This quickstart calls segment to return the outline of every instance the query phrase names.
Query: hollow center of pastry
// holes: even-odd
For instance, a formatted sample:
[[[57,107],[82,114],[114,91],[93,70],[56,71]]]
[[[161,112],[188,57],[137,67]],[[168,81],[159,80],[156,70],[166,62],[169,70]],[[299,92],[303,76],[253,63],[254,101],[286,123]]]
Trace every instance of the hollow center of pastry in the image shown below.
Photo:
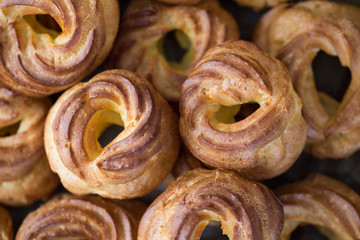
[[[183,31],[179,30],[173,30],[165,34],[158,42],[158,50],[160,54],[164,57],[171,68],[177,71],[181,71],[187,69],[191,64],[194,56],[195,50],[193,45],[191,41],[188,37]]]
[[[24,19],[31,27],[36,33],[43,34],[48,34],[53,38],[55,38],[62,33],[62,29],[61,28],[54,18],[47,14],[34,14],[32,15],[27,15],[23,17]]]
[[[256,110],[260,108],[259,104],[255,102],[251,102],[242,104],[237,105],[229,106],[220,105],[220,107],[218,111],[213,114],[213,118],[212,121],[215,122],[229,124],[241,121],[252,115]]]
[[[120,114],[112,110],[106,109],[102,109],[104,110],[97,111],[91,118],[87,124],[83,138],[84,146],[90,160],[91,161],[95,160],[102,150],[112,143],[112,142],[124,129],[124,123]]]
[[[15,123],[4,127],[0,127],[0,137],[6,137],[14,135],[18,132],[20,125],[21,121],[19,121]]]
[[[323,240],[327,240],[332,239],[334,238],[329,238],[326,236],[331,236],[335,237],[336,235],[332,232],[329,229],[325,228],[316,227],[312,225],[303,225],[305,226],[300,226],[293,231],[290,238],[288,239],[295,240],[306,240],[310,239]]]
[[[316,86],[319,96],[321,102],[325,110],[331,118],[333,116],[337,113],[341,102],[349,86],[351,79],[351,72],[348,67],[343,67],[337,56],[332,56],[328,54],[323,51],[319,51],[317,55],[312,62],[312,67]]]
[[[229,240],[229,238],[227,235],[223,235],[223,232],[221,228],[221,222],[217,221],[210,221],[208,225],[207,225],[202,233],[200,240],[210,240],[214,239],[221,240]]]

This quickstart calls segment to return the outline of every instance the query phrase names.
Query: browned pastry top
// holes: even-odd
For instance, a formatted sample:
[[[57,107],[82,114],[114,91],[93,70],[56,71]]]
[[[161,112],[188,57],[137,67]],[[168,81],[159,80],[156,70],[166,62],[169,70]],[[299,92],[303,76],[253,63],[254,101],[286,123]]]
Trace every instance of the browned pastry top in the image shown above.
[[[252,239],[261,240],[276,240],[281,231],[283,223],[283,211],[281,203],[270,190],[260,183],[254,182],[241,177],[234,173],[220,170],[211,170],[197,169],[187,173],[179,178],[164,191],[150,206],[145,213],[140,223],[138,235],[138,240],[153,239],[171,240],[184,239],[200,239],[202,232],[209,221],[221,221],[223,233],[227,235],[232,240],[248,240]]]
[[[257,25],[254,35],[254,41],[266,51],[282,60],[288,67],[295,89],[303,101],[303,113],[308,125],[308,132],[307,151],[319,158],[345,158],[360,148],[360,123],[359,119],[360,113],[360,65],[360,7],[325,1],[307,1],[291,6],[283,5],[275,8],[266,14]],[[351,82],[341,102],[334,99],[325,93],[317,91],[311,63],[320,49],[331,55],[337,55],[342,65],[349,67],[352,74]]]
[[[13,238],[12,220],[10,215],[8,211],[0,206],[0,239],[3,240],[12,240]]]
[[[235,0],[235,2],[239,4],[241,6],[250,7],[257,11],[261,10],[267,7],[271,7],[275,6],[284,2],[286,2],[289,0]]]
[[[24,94],[38,97],[49,95],[62,90],[79,81],[98,66],[104,59],[110,51],[118,29],[119,9],[117,0],[44,0],[40,1],[34,0],[1,0],[0,5],[0,76],[5,84]],[[61,29],[60,33],[47,28],[36,19],[36,15],[43,15],[48,13],[57,23]]]
[[[42,159],[43,159],[45,154],[43,140],[45,119],[50,105],[49,99],[45,99],[39,100],[19,95],[5,87],[0,82],[0,181],[9,181],[21,178],[23,176],[30,171],[31,168]]]
[[[110,200],[106,200],[96,196],[77,197],[67,194],[58,196],[46,203],[38,209],[27,216],[20,227],[16,236],[16,240],[37,239],[68,239],[121,240],[136,240],[138,224],[141,217],[140,212],[144,212],[146,207],[143,203],[139,202],[115,202]]]
[[[350,240],[359,239],[360,233],[360,196],[347,186],[336,180],[321,174],[314,174],[309,176],[306,180],[283,186],[276,190],[276,194],[284,206],[285,220],[284,228],[279,240],[286,240],[299,225],[308,224],[317,226],[322,233],[330,239],[335,239]]]
[[[238,28],[234,19],[229,13],[222,9],[216,0],[203,1],[198,4],[185,6],[186,5],[172,6],[149,0],[142,0],[138,1],[132,1],[121,21],[118,38],[109,61],[109,68],[127,69],[138,73],[148,79],[160,93],[164,97],[169,100],[176,101],[179,99],[181,86],[187,76],[208,48],[215,46],[227,40],[238,38]],[[164,47],[165,35],[171,31],[175,31],[175,35],[180,45],[188,50],[179,62],[170,61],[166,59]]]
[[[301,115],[301,101],[293,89],[288,72],[282,63],[266,54],[254,44],[244,41],[229,41],[208,51],[188,77],[183,86],[181,95],[180,108],[181,117],[180,122],[180,131],[185,144],[194,155],[209,166],[235,170],[248,177],[255,179],[263,179],[273,177],[283,172],[290,167],[301,153],[306,139],[306,127],[305,122]],[[242,104],[257,103],[260,107],[251,115],[240,121],[235,121],[234,116],[241,108]]]
[[[164,99],[154,90],[151,84],[137,74],[124,70],[111,70],[99,74],[86,83],[79,83],[64,93],[52,108],[48,116],[45,131],[45,145],[51,168],[60,175],[62,182],[67,189],[78,194],[91,193],[98,193],[104,196],[115,198],[129,198],[145,194],[153,190],[169,172],[177,156],[179,147],[179,140],[176,117]],[[124,127],[123,131],[111,142],[106,147],[101,147],[97,139],[110,124],[116,124]],[[153,176],[154,172],[161,171]]]

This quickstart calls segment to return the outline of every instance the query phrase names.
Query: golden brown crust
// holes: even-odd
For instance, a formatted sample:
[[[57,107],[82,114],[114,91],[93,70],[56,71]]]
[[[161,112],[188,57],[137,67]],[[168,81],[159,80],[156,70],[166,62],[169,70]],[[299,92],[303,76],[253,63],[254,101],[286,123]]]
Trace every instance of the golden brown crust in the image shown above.
[[[282,60],[288,67],[295,89],[303,101],[303,114],[308,125],[308,135],[306,151],[319,158],[346,158],[360,148],[360,123],[358,119],[360,112],[358,107],[360,100],[360,76],[357,69],[360,69],[360,7],[324,1],[309,1],[300,3],[292,7],[284,5],[275,8],[265,15],[258,24],[254,33],[254,41],[266,51]],[[349,87],[340,103],[326,94],[316,90],[311,63],[320,49],[331,55],[337,55],[342,65],[349,67],[352,77]]]
[[[50,105],[49,99],[45,99],[39,100],[19,95],[5,87],[0,82],[0,202],[11,206],[27,205],[37,200],[46,198],[57,186],[59,182],[58,178],[49,168],[45,154],[43,140],[45,119]]]
[[[272,7],[288,1],[290,0],[235,0],[236,3],[241,6],[250,7],[254,9],[255,11],[259,11],[265,8]]]
[[[156,92],[148,81],[136,74],[125,70],[111,70],[99,74],[87,83],[80,83],[65,92],[58,100],[52,108],[47,118],[45,129],[45,147],[52,170],[58,173],[63,184],[68,190],[76,194],[95,193],[105,197],[124,199],[144,196],[158,186],[170,171],[177,157],[180,143],[177,124],[177,118],[165,100]],[[124,125],[124,129],[113,141],[102,149],[97,140],[105,128],[112,124]]]
[[[127,69],[138,73],[148,79],[154,86],[167,100],[178,101],[180,94],[181,86],[187,76],[208,48],[215,46],[227,40],[234,39],[238,39],[238,29],[234,18],[227,12],[221,8],[216,0],[203,1],[196,5],[186,6],[173,6],[159,3],[155,1],[146,0],[132,1],[121,22],[119,33],[116,43],[109,61],[109,68]],[[180,63],[169,62],[165,57],[163,47],[164,35],[174,30],[179,30],[177,35],[179,43],[184,47],[189,49],[184,56]],[[188,37],[188,41],[182,36],[179,31],[181,31]]]
[[[306,140],[306,124],[301,115],[301,101],[294,91],[290,81],[290,77],[284,65],[279,61],[267,55],[252,43],[244,41],[230,41],[209,50],[188,77],[183,86],[181,95],[180,108],[180,132],[185,143],[194,156],[206,164],[212,167],[235,170],[241,174],[253,179],[266,179],[279,175],[290,167],[296,160],[302,151]],[[217,112],[221,111],[221,106],[237,106],[250,102],[256,102],[261,106],[252,114],[243,120],[236,122],[225,123],[217,118]]]
[[[283,223],[283,210],[280,202],[271,191],[263,185],[243,178],[234,173],[220,170],[213,170],[197,169],[187,173],[179,178],[164,191],[149,207],[141,220],[138,233],[138,240],[153,239],[170,239],[174,240],[179,239],[200,239],[201,234],[210,220],[221,221],[222,225],[223,233],[228,235],[229,239],[239,239],[276,240],[281,231]]]
[[[69,194],[65,194],[56,197],[45,204],[38,209],[27,216],[20,227],[16,237],[17,240],[36,239],[46,239],[50,238],[63,239],[75,239],[132,240],[136,240],[138,226],[140,219],[140,215],[131,213],[134,211],[145,211],[146,207],[142,202],[126,202],[106,200],[96,196],[75,197]]]
[[[283,232],[281,234],[279,240],[286,240],[299,225],[308,224],[317,226],[322,233],[330,239],[350,239],[348,240],[358,239],[360,235],[360,196],[347,186],[336,180],[321,174],[312,174],[306,180],[286,185],[276,190],[276,194],[284,206],[285,220]]]
[[[13,89],[26,95],[38,97],[46,96],[65,89],[79,81],[101,64],[110,51],[117,33],[119,18],[118,0],[79,0],[75,1],[65,0],[45,0],[41,1],[31,0],[2,0],[0,6],[0,76],[5,84]],[[58,23],[62,30],[60,34],[53,30],[45,29],[34,16],[38,14],[49,14]]]
[[[3,240],[12,240],[13,238],[12,220],[10,215],[8,211],[0,206],[0,239]]]

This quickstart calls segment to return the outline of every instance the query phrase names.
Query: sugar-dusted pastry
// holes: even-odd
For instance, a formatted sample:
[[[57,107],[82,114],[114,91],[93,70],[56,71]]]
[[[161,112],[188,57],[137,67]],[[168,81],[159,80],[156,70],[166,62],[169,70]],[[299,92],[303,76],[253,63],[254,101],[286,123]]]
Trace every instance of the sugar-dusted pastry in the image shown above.
[[[272,7],[288,1],[289,0],[235,0],[235,1],[238,5],[246,7],[250,7],[254,9],[256,11],[258,11],[268,7]]]
[[[286,65],[292,78],[293,85],[303,102],[303,114],[307,123],[308,133],[306,151],[319,158],[346,158],[360,148],[360,111],[358,107],[360,103],[360,60],[360,8],[355,6],[325,1],[305,1],[292,6],[282,5],[268,12],[259,22],[254,33],[254,41],[267,52],[283,61]],[[338,57],[342,65],[348,67],[352,74],[351,82],[341,102],[339,102],[324,92],[317,91],[312,66],[312,61],[320,50]]]
[[[288,71],[280,61],[269,56],[254,44],[244,41],[228,41],[220,46],[210,49],[190,74],[182,87],[180,103],[180,133],[186,145],[193,155],[210,167],[234,170],[251,179],[265,179],[277,176],[287,170],[296,160],[302,151],[306,140],[306,124],[301,114],[301,101],[293,89]],[[260,106],[253,113],[242,111],[242,107],[247,108],[251,104]],[[244,115],[242,120],[237,121],[236,115]]]
[[[178,101],[182,84],[193,68],[203,55],[208,48],[215,46],[227,40],[238,38],[238,27],[233,17],[218,4],[217,0],[209,0],[203,1],[196,5],[169,5],[149,0],[131,1],[121,22],[118,36],[111,56],[109,60],[109,68],[127,69],[138,73],[150,81],[159,92],[163,96],[168,100],[174,101]],[[173,31],[176,39],[181,47],[187,50],[179,62],[168,60],[166,56],[164,44],[166,36]]]
[[[180,177],[172,184],[152,203],[146,211],[141,220],[138,233],[138,240],[157,239],[167,240],[168,239],[189,239],[198,240],[209,221],[221,221],[223,233],[227,235],[230,240],[276,240],[282,230],[283,222],[283,209],[281,203],[271,191],[262,184],[245,179],[230,171],[197,169],[187,173]]]
[[[0,239],[3,240],[12,240],[13,238],[12,220],[10,215],[8,211],[0,206]]]
[[[19,229],[16,236],[16,240],[51,239],[83,239],[106,240],[136,240],[138,225],[142,215],[146,208],[146,205],[137,201],[114,201],[102,198],[98,196],[91,196],[77,197],[69,194],[65,194],[56,197],[46,203],[26,217]]]
[[[119,18],[119,11],[118,0],[39,0],[1,0],[0,8],[0,78],[7,86],[23,94],[36,97],[47,96],[65,89],[79,81],[99,66],[109,53],[117,33]],[[49,18],[40,18],[47,15],[51,16],[61,28],[58,32],[45,25],[49,25]]]
[[[43,99],[39,100],[17,94],[0,83],[0,203],[13,206],[19,206],[28,205],[40,199],[46,199],[55,189],[59,183],[59,179],[50,169],[45,153],[43,140],[45,119],[49,109],[50,103],[49,99]]]
[[[352,240],[359,239],[360,233],[360,196],[346,185],[336,180],[321,174],[312,174],[306,179],[302,181],[280,187],[275,192],[278,197],[284,206],[285,221],[283,230],[278,240],[286,240],[297,227],[303,225],[315,225],[323,235],[332,240],[338,239],[345,240]]]
[[[168,104],[154,89],[148,81],[136,74],[126,70],[110,70],[97,75],[87,83],[79,83],[65,92],[57,101],[51,109],[47,118],[45,129],[45,146],[51,169],[59,175],[64,187],[73,193],[78,194],[96,193],[104,197],[122,199],[143,196],[155,189],[169,173],[177,157],[180,143],[178,131],[178,120]],[[106,146],[102,148],[97,139],[110,124],[122,125],[125,129]]]

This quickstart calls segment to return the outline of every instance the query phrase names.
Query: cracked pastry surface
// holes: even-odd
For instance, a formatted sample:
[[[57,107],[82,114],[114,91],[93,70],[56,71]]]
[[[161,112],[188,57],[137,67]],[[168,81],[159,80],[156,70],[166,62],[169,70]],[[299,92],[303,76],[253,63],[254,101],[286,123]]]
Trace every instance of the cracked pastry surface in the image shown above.
[[[264,15],[257,25],[254,32],[254,41],[267,52],[283,61],[289,70],[292,80],[295,89],[303,101],[303,114],[307,123],[308,133],[306,151],[318,158],[346,158],[360,148],[360,124],[359,120],[360,112],[358,107],[360,99],[360,75],[358,70],[360,66],[360,7],[340,3],[317,1],[300,2],[294,6],[280,5]],[[314,58],[320,50],[334,56],[338,56],[340,63],[351,71],[352,77],[350,84],[340,103],[329,95],[316,89],[314,74],[311,65]]]
[[[5,84],[16,91],[26,95],[37,97],[47,96],[65,89],[79,81],[101,64],[110,52],[117,33],[119,18],[119,8],[117,0],[79,0],[75,1],[67,0],[1,0],[0,5],[0,77]],[[50,18],[41,21],[38,17],[47,15],[54,19],[61,29],[57,31],[46,26]]]
[[[276,240],[282,230],[283,222],[283,210],[280,202],[271,191],[262,184],[245,179],[232,172],[220,170],[214,170],[196,169],[185,174],[180,177],[163,192],[148,208],[142,218],[140,223],[138,235],[138,240],[153,239],[200,239],[202,232],[210,221],[221,221],[223,234],[226,234],[230,240],[246,239],[267,240]]]
[[[208,166],[237,171],[242,175],[252,179],[267,179],[278,175],[284,172],[295,162],[302,151],[306,140],[306,124],[301,114],[301,101],[293,89],[288,71],[280,61],[269,56],[254,44],[244,41],[230,41],[209,50],[188,77],[182,88],[180,103],[180,132],[184,142],[192,154]],[[259,106],[254,112],[240,121],[236,121],[236,115],[241,113],[243,106],[251,103]]]
[[[136,74],[126,70],[110,70],[97,75],[87,83],[79,83],[64,93],[50,110],[45,127],[45,147],[51,169],[58,174],[65,188],[76,194],[96,193],[104,197],[122,199],[143,196],[155,189],[169,173],[177,157],[180,143],[178,131],[178,121],[167,102],[156,92],[148,81]],[[123,126],[124,130],[120,133],[107,146],[102,147],[97,140],[106,128],[112,124]]]

